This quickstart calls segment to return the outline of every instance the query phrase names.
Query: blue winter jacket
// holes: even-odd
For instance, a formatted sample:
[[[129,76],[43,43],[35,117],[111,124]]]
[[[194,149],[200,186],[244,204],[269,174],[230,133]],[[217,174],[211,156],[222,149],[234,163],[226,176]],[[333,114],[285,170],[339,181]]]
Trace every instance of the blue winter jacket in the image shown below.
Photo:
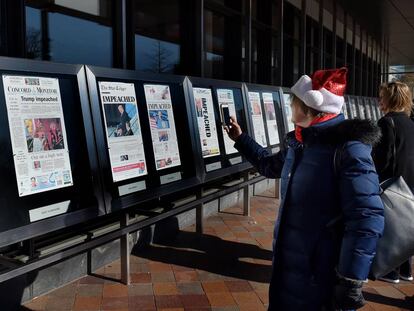
[[[293,131],[287,135],[287,148],[274,155],[270,154],[245,133],[237,139],[235,146],[258,170],[261,174],[269,178],[281,178],[281,199],[279,212],[274,232],[274,247],[273,270],[269,292],[269,310],[288,311],[302,310],[310,311],[331,310],[332,292],[336,278],[336,270],[343,276],[354,279],[363,280],[367,278],[378,240],[382,233],[384,224],[382,202],[379,197],[380,189],[378,178],[371,156],[371,145],[377,143],[380,137],[380,131],[374,124],[363,120],[344,120],[343,116],[339,115],[333,119],[302,130],[303,143],[297,142]],[[338,170],[334,169],[334,152],[338,147],[340,157]],[[337,223],[338,216],[343,218]]]

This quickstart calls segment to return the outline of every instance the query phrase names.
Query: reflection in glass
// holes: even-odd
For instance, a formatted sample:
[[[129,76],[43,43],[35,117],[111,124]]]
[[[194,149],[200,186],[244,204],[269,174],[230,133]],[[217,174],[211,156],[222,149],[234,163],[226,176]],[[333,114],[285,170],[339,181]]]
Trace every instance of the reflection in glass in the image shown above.
[[[157,73],[175,73],[179,72],[180,62],[180,40],[181,34],[180,19],[182,18],[180,12],[181,0],[157,1],[156,6],[153,1],[143,0],[135,0],[134,16],[135,32],[135,65],[138,70]]]
[[[112,19],[109,8],[111,4],[111,0],[105,0],[97,2],[71,1],[54,1],[26,1],[26,54],[28,58],[48,60],[71,63],[81,63],[112,67],[113,62],[112,49]]]

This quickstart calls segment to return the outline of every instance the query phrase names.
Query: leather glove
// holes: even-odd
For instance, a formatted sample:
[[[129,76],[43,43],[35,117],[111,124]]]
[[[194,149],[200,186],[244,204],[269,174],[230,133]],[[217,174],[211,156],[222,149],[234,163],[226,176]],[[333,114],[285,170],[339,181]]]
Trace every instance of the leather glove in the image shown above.
[[[334,306],[336,310],[349,310],[362,308],[366,303],[364,298],[362,292],[363,281],[346,278],[338,274],[337,277],[337,283],[334,288]]]

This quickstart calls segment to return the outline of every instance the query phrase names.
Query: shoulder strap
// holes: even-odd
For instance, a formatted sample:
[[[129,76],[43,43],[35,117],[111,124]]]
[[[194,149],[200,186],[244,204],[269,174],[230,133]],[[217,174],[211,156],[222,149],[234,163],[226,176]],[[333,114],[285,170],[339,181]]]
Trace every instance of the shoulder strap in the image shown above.
[[[389,117],[391,125],[393,130],[394,136],[393,153],[393,176],[395,176],[396,170],[396,163],[397,165],[396,156],[396,132],[395,123],[392,117]]]

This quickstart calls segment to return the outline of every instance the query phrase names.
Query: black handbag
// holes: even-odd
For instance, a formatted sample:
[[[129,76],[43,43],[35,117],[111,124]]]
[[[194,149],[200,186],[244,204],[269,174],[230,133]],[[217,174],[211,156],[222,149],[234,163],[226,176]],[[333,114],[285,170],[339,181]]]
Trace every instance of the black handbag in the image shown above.
[[[384,213],[385,225],[383,235],[378,241],[376,253],[373,262],[371,266],[370,277],[376,279],[385,275],[394,270],[407,260],[414,255],[414,196],[411,190],[401,175],[387,180],[381,183],[382,192],[381,197],[384,207]],[[393,171],[395,176],[396,166],[396,147],[394,143],[393,150]],[[396,134],[394,120],[390,117],[390,121],[394,130],[394,137]]]

